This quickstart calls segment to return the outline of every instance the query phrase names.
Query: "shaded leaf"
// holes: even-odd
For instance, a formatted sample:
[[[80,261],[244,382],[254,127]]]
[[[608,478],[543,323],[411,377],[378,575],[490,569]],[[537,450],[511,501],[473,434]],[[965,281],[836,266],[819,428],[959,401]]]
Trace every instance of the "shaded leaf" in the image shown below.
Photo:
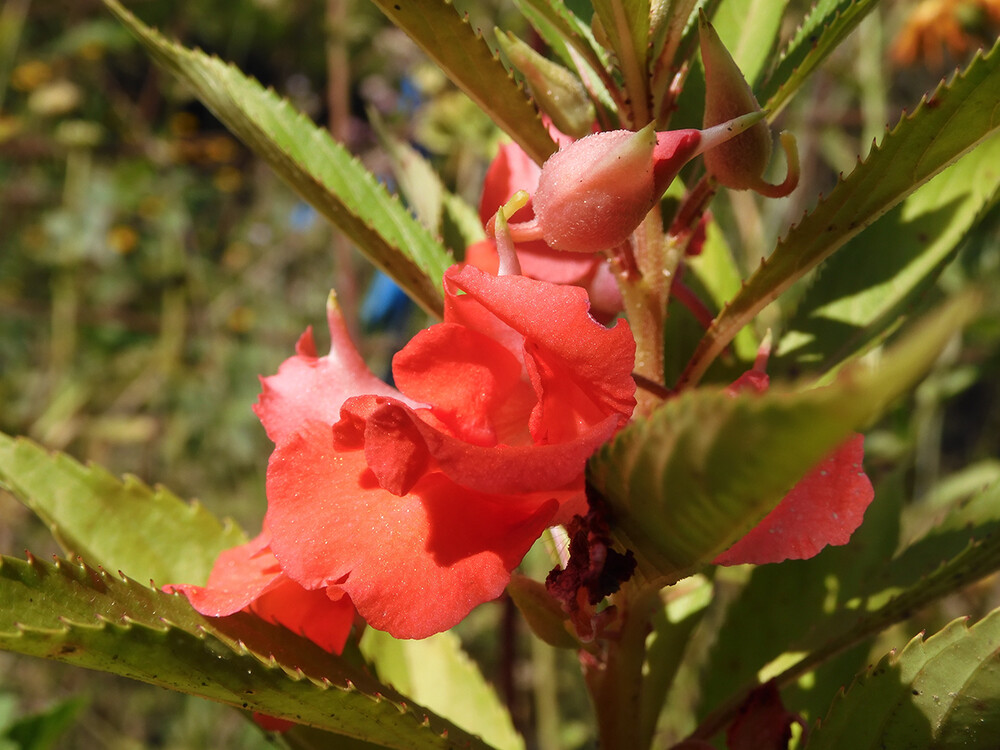
[[[908,391],[929,368],[951,336],[972,317],[976,302],[962,297],[937,311],[883,356],[877,369],[845,368],[831,386],[798,391],[774,385],[766,394],[731,396],[719,389],[695,389],[671,399],[646,419],[634,420],[592,458],[588,465],[588,480],[607,502],[614,535],[636,555],[647,576],[678,580],[714,558],[762,519],[803,475],[857,430],[881,415],[895,398]]]
[[[164,488],[151,489],[132,476],[120,481],[98,466],[84,466],[63,453],[49,452],[25,438],[15,439],[0,433],[0,482],[45,522],[66,552],[112,570],[123,570],[136,579],[164,584],[173,582],[204,583],[218,554],[226,549],[247,541],[242,531],[229,521],[221,522],[200,504],[182,501]]]
[[[398,640],[383,632],[368,627],[361,641],[361,651],[372,664],[381,680],[466,730],[480,736],[497,750],[523,750],[524,742],[513,726],[509,712],[501,703],[495,691],[484,679],[479,669],[463,650],[459,638],[449,630],[421,640]]]
[[[835,701],[828,715],[812,733],[806,746],[810,750],[829,748],[974,748],[993,749],[1000,734],[1000,610],[995,610],[970,628],[965,618],[953,622],[927,640],[918,635],[898,654],[889,654],[856,680],[844,696]]]
[[[911,194],[905,201],[849,242],[820,268],[817,276],[798,303],[779,348],[779,360],[788,356],[799,362],[826,369],[887,333],[953,257],[962,239],[1000,195],[1000,136],[993,135],[970,154]]]
[[[377,7],[397,26],[407,33],[413,40],[481,109],[540,165],[556,148],[535,107],[496,57],[480,34],[472,29],[467,20],[458,14],[448,0],[372,0]]]
[[[621,71],[630,109],[631,121],[626,125],[638,129],[651,120],[648,106],[649,94],[648,58],[650,27],[650,0],[593,0],[594,13],[601,23],[617,59],[617,67]]]
[[[0,648],[108,672],[394,748],[484,748],[488,746],[384,686],[343,659],[326,652],[305,639],[244,612],[226,618],[207,618],[194,611],[183,596],[165,594],[103,571],[61,561],[52,564],[3,557],[0,566]]]
[[[717,318],[702,339],[683,380],[696,383],[712,361],[744,325],[795,282],[906,197],[976,145],[1000,125],[1000,54],[995,47],[987,56],[977,56],[965,72],[924,100],[911,116],[904,117],[873,151],[786,235]]]
[[[254,152],[267,161],[286,182],[357,244],[360,250],[431,314],[440,315],[443,305],[442,272],[455,260],[365,168],[340,143],[274,93],[217,58],[176,45],[142,23],[115,0],[104,0],[106,6],[144,45],[159,65],[191,86],[204,105]]]

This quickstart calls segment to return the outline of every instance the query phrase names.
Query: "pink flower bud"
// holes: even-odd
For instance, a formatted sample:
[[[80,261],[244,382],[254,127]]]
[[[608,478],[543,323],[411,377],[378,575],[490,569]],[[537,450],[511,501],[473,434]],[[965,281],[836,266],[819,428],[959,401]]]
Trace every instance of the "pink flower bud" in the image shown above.
[[[763,116],[753,113],[702,131],[692,129],[655,133],[651,124],[637,132],[621,130],[593,134],[562,148],[544,163],[532,201],[534,219],[509,226],[510,235],[515,243],[542,240],[551,248],[562,251],[590,253],[612,249],[628,239],[653,207],[684,164],[698,154],[741,133]],[[489,235],[495,230],[491,222],[486,228]]]
[[[552,248],[576,252],[596,252],[617,246],[631,234],[655,203],[653,153],[656,143],[656,135],[651,125],[638,132],[623,130],[598,133],[584,138],[557,152],[544,164],[533,203],[535,214],[545,242]]]

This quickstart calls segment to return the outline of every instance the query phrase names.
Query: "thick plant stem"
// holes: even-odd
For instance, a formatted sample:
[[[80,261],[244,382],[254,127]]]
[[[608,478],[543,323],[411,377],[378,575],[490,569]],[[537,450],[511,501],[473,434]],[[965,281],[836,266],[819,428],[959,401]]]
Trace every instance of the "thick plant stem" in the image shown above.
[[[620,626],[616,639],[607,641],[603,659],[595,659],[588,654],[581,654],[586,682],[594,704],[599,736],[599,746],[607,750],[645,750],[649,746],[642,737],[642,674],[646,651],[646,642],[651,626],[652,618],[662,605],[657,587],[647,586],[643,588],[626,588],[614,598],[621,611]]]
[[[662,223],[658,209],[653,209],[632,235],[635,248],[635,270],[631,273],[622,272],[618,275],[624,306],[636,343],[635,372],[647,380],[659,384],[663,383],[663,336],[665,312],[670,290],[670,277],[664,271],[667,260],[667,247],[663,237]],[[659,398],[647,398],[648,393],[641,391],[637,395],[637,414],[649,414],[659,403]]]

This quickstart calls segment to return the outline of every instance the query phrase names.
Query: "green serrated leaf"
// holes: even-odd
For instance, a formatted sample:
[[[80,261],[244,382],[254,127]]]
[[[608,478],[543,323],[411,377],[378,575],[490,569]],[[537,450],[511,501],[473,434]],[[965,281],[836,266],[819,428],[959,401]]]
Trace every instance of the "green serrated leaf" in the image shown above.
[[[942,85],[909,116],[903,118],[862,163],[788,233],[716,319],[700,343],[684,380],[695,384],[713,360],[745,324],[804,275],[885,213],[992,133],[1000,124],[1000,43],[988,55],[978,57],[948,85]]]
[[[243,142],[271,165],[285,181],[357,244],[360,250],[430,313],[440,316],[443,307],[442,274],[455,260],[356,159],[327,133],[276,95],[234,67],[204,53],[177,45],[142,23],[115,0],[103,0],[107,8],[141,41],[159,65],[191,86],[198,98]]]
[[[467,20],[458,14],[448,0],[373,0],[374,4],[397,26],[407,33],[413,40],[449,77],[463,91],[540,165],[557,148],[534,106],[491,50],[480,34],[472,29]]]
[[[498,750],[524,750],[524,741],[514,728],[510,714],[500,701],[495,691],[484,679],[479,669],[463,650],[459,638],[449,630],[423,640],[398,640],[383,632],[368,628],[361,640],[361,651],[373,664],[380,679],[468,731],[478,735]]]
[[[819,0],[805,18],[797,32],[782,53],[777,64],[758,93],[758,99],[767,101],[763,108],[769,112],[769,118],[773,119],[805,81],[857,26],[866,15],[878,6],[880,0]]]
[[[865,232],[851,240],[822,266],[817,276],[798,303],[778,350],[779,358],[791,357],[796,362],[826,369],[869,344],[891,328],[951,259],[964,236],[1000,197],[1000,135],[993,135],[960,161],[928,182]]]
[[[909,390],[929,368],[951,336],[970,320],[978,304],[971,298],[960,298],[938,310],[883,356],[878,368],[865,369],[858,365],[843,370],[831,386],[802,391],[774,385],[766,394],[733,397],[719,389],[694,389],[671,399],[648,418],[635,420],[596,453],[588,465],[588,481],[607,501],[616,537],[636,555],[648,575],[676,581],[713,559],[758,522],[806,472],[853,433],[881,415],[893,400]]]
[[[829,748],[980,748],[986,750],[996,748],[1000,727],[1000,610],[995,610],[970,628],[965,618],[953,622],[925,641],[922,635],[915,637],[898,655],[890,654],[856,680],[847,693],[835,701],[828,715],[810,735],[806,747],[810,750]]]
[[[120,481],[98,466],[83,466],[65,454],[48,452],[26,439],[15,439],[0,433],[0,482],[46,523],[67,553],[112,570],[123,570],[136,579],[164,584],[173,582],[204,583],[217,556],[221,551],[247,541],[243,532],[230,521],[221,522],[200,504],[184,502],[162,487],[151,489],[132,476]]]
[[[226,618],[206,618],[194,611],[182,595],[170,595],[143,586],[125,577],[61,561],[53,564],[4,558],[0,562],[0,648],[108,672],[393,748],[489,748],[486,744],[373,679],[368,674],[286,630],[243,612]]]
[[[835,620],[838,608],[846,609],[848,603],[873,577],[882,572],[898,542],[900,513],[904,500],[900,478],[895,475],[877,487],[875,500],[866,512],[863,524],[845,546],[827,548],[814,558],[754,567],[734,600],[726,609],[700,675],[701,713],[720,704],[734,692],[734,686],[756,685],[759,671],[806,637],[820,623]],[[817,697],[825,710],[831,698]],[[786,705],[794,711],[802,707],[786,700]],[[858,664],[847,675],[848,680],[857,672]]]

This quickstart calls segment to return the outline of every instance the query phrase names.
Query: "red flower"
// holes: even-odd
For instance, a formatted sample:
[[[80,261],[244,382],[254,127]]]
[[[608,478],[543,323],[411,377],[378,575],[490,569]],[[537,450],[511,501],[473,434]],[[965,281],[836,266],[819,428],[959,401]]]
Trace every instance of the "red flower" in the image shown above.
[[[518,276],[494,277],[469,267],[445,272],[445,321],[418,334],[393,360],[397,390],[373,377],[352,345],[335,304],[330,307],[331,354],[319,358],[308,330],[276,376],[265,378],[256,411],[276,446],[268,468],[266,532],[251,544],[223,554],[206,589],[180,587],[199,611],[233,611],[247,605],[289,624],[259,599],[269,586],[291,585],[324,602],[350,601],[370,624],[398,637],[421,638],[455,625],[475,606],[500,595],[512,571],[543,529],[585,511],[583,472],[587,457],[626,422],[634,406],[634,343],[626,323],[608,330],[589,317],[587,295],[579,288],[556,286]]]
[[[600,254],[565,253],[548,247],[542,240],[517,243],[516,248],[522,273],[530,278],[561,284],[571,284],[585,288],[589,293],[592,315],[603,321],[611,320],[622,308],[622,298],[616,282],[605,257]],[[536,191],[542,169],[516,144],[501,145],[486,174],[479,209],[480,220],[485,227],[498,210],[517,190]],[[495,240],[487,239],[473,245],[466,249],[466,261],[481,270],[497,274],[498,258]],[[508,218],[510,222],[528,222],[535,217],[530,203]],[[562,146],[573,141],[569,138],[556,133]]]
[[[164,587],[166,591],[179,591],[186,595],[195,609],[205,615],[215,617],[227,616],[245,609],[272,623],[280,624],[312,640],[327,651],[338,653],[342,651],[355,618],[355,609],[349,598],[339,591],[307,590],[293,581],[284,573],[269,547],[269,533],[266,529],[249,543],[225,551],[218,557],[205,587],[190,585],[174,585]]]
[[[807,559],[817,555],[826,545],[845,545],[863,520],[864,513],[874,497],[873,487],[863,469],[863,435],[856,434],[841,445],[797,483],[781,502],[748,533],[713,561],[718,565],[757,564],[779,562],[789,559]],[[761,366],[756,365],[730,386],[729,391],[734,394],[747,389],[761,394],[767,389],[769,381]]]

